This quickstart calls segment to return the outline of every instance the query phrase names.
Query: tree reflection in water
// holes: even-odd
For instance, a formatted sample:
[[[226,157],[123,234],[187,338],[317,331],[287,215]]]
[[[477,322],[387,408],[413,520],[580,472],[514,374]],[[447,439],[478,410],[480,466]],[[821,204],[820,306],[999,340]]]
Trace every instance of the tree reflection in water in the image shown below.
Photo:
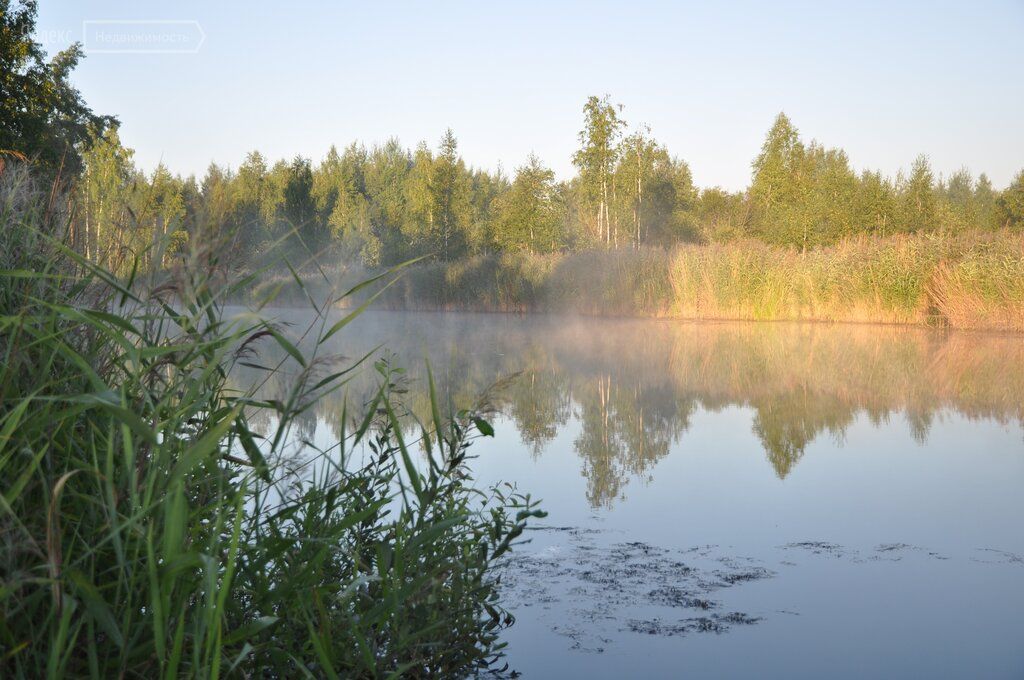
[[[919,328],[810,324],[754,323],[696,323],[667,321],[376,312],[368,314],[334,338],[328,352],[356,358],[383,342],[409,370],[409,391],[404,397],[404,409],[422,420],[429,420],[430,406],[425,389],[424,356],[430,360],[439,389],[456,405],[472,403],[502,376],[518,375],[489,396],[498,410],[514,424],[525,444],[539,457],[571,419],[576,421],[579,433],[574,443],[587,484],[588,501],[595,507],[613,505],[630,479],[650,477],[656,463],[683,439],[696,411],[740,407],[752,411],[752,426],[777,477],[786,478],[814,440],[826,434],[840,441],[858,414],[878,424],[898,415],[906,419],[917,442],[925,443],[932,421],[946,409],[972,419],[991,418],[1003,423],[1024,420],[1024,339],[1016,336],[950,333]],[[311,439],[318,424],[338,436],[343,400],[363,402],[376,386],[373,370],[361,370],[348,385],[347,392],[327,395],[316,403],[299,436]],[[284,357],[270,356],[261,361],[284,361],[285,368],[263,387],[269,397],[282,391],[281,381],[297,379]],[[302,313],[282,310],[280,316],[302,328]],[[251,378],[243,368],[235,377],[241,384]]]

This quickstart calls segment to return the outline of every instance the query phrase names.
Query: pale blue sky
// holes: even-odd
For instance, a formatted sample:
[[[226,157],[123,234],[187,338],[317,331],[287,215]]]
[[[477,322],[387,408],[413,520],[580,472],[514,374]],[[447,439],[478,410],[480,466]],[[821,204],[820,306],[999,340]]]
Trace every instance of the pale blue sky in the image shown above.
[[[877,168],[891,175],[923,151],[945,175],[962,166],[987,173],[1000,188],[1024,165],[1024,0],[941,2],[729,2],[713,3],[605,2],[329,2],[185,2],[169,3],[51,0],[40,7],[39,36],[50,51],[82,36],[83,20],[170,19],[199,21],[207,38],[196,54],[89,54],[74,78],[94,110],[120,116],[124,143],[136,149],[138,163],[149,170],[161,159],[177,172],[202,174],[210,160],[236,167],[251,148],[274,158],[303,154],[319,161],[330,144],[375,143],[395,135],[409,147],[424,139],[434,147],[446,127],[454,128],[464,159],[475,166],[512,170],[534,151],[562,177],[570,176],[583,103],[589,94],[610,94],[630,123],[646,123],[671,152],[688,160],[699,185],[739,189],[749,182],[750,165],[776,112],[786,110],[805,138],[844,148],[857,168]]]

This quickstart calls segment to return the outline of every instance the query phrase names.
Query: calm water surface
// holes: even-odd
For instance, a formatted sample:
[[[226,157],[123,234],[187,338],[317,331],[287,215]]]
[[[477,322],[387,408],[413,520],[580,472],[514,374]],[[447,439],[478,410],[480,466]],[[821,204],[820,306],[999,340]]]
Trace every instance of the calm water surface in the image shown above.
[[[397,363],[409,367],[408,411],[427,414],[422,365],[428,355],[441,388],[462,406],[485,394],[496,407],[496,438],[477,443],[473,467],[480,482],[512,481],[541,499],[549,515],[505,568],[506,599],[519,620],[508,633],[510,665],[528,677],[823,677],[1023,678],[1024,659],[1024,338],[889,327],[718,323],[374,312],[344,330],[329,351],[354,358],[385,342]],[[341,399],[330,397],[320,402],[303,435],[327,442],[337,433]],[[310,320],[297,311],[277,312],[298,334]],[[350,401],[372,385],[369,375],[351,384]],[[514,373],[515,379],[488,393],[489,385]]]

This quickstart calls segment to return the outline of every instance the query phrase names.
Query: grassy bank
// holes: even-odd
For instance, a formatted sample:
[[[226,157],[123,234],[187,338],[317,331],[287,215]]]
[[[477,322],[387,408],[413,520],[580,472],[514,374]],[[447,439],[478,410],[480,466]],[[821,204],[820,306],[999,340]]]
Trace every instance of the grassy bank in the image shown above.
[[[804,253],[751,241],[657,250],[594,251],[563,254],[486,256],[449,263],[435,262],[410,266],[405,276],[374,302],[379,306],[394,309],[524,312],[535,311],[603,315],[672,317],[690,319],[782,320],[926,324],[964,329],[1024,330],[1024,233],[1004,231],[856,239]],[[278,288],[286,300],[296,296],[294,280],[281,276],[261,282],[261,295]],[[329,272],[319,285],[367,275],[357,268]]]
[[[927,324],[941,325],[964,329],[995,329],[1024,331],[1024,236],[1018,233],[973,233],[956,236],[895,237],[883,240],[860,239],[804,254],[754,244],[682,249],[673,254],[668,272],[672,291],[668,314],[692,318],[761,319]]]
[[[9,165],[0,175],[0,559],[0,676],[13,678],[66,677],[324,677],[463,676],[497,662],[503,649],[497,633],[512,620],[499,604],[492,567],[538,511],[512,489],[475,490],[465,465],[469,445],[480,432],[491,432],[480,408],[444,416],[435,399],[429,424],[399,423],[391,397],[397,374],[388,364],[377,364],[377,386],[367,403],[343,404],[341,437],[327,448],[297,444],[296,428],[319,398],[341,392],[360,364],[323,355],[321,344],[341,329],[320,318],[303,332],[312,350],[300,353],[294,333],[251,312],[228,318],[221,301],[252,288],[252,278],[226,283],[216,258],[223,244],[194,242],[172,271],[122,280],[66,249],[65,215],[23,169]],[[285,379],[275,399],[258,396],[258,384],[277,376],[282,363],[265,359],[265,346],[273,346],[302,368]],[[227,378],[241,364],[259,375],[252,386],[234,387]],[[296,475],[295,455],[305,462]]]

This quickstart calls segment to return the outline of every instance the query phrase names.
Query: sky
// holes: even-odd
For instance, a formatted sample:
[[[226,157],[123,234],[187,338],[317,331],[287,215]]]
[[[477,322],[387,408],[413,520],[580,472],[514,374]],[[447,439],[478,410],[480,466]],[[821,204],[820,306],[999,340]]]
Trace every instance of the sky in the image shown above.
[[[1024,0],[841,2],[657,2],[629,1],[499,2],[439,0],[428,2],[113,2],[105,0],[44,0],[39,8],[38,39],[50,53],[83,39],[88,54],[72,78],[94,111],[120,117],[122,142],[136,150],[136,163],[148,171],[162,161],[175,172],[202,175],[211,161],[235,168],[254,148],[272,159],[302,155],[319,161],[331,144],[379,143],[395,136],[410,148],[422,140],[435,147],[448,126],[455,131],[464,160],[473,166],[512,172],[534,152],[562,178],[571,177],[585,99],[607,93],[630,125],[647,124],[656,140],[690,164],[697,185],[739,190],[749,184],[751,164],[775,115],[784,110],[806,139],[845,149],[854,167],[893,175],[925,152],[937,173],[948,175],[962,167],[987,173],[997,187],[1004,187],[1024,165]],[[124,54],[116,40],[135,33],[160,41]]]

